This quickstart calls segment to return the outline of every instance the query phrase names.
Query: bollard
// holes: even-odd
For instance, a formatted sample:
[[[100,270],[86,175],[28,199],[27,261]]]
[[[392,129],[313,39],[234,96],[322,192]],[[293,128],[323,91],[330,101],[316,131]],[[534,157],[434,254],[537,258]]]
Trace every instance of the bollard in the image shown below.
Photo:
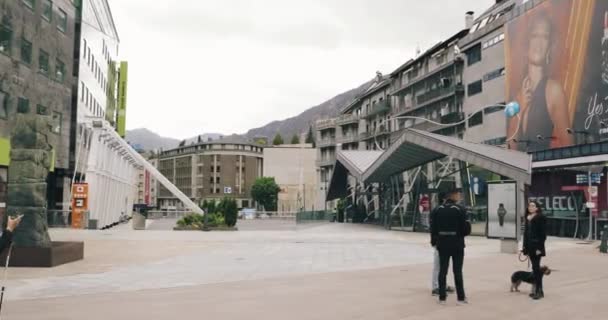
[[[603,253],[608,253],[608,225],[605,225],[603,230],[601,239],[600,252]]]

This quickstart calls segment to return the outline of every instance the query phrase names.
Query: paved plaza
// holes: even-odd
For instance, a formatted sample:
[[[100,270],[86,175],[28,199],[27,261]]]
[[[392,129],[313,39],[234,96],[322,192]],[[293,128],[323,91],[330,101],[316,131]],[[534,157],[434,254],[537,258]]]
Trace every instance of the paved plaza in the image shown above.
[[[49,269],[11,268],[2,314],[5,319],[175,319],[358,319],[443,319],[449,315],[462,319],[603,319],[608,281],[608,256],[598,254],[594,246],[567,239],[551,238],[548,242],[549,256],[545,262],[557,271],[546,279],[546,299],[532,302],[526,295],[530,287],[522,286],[525,293],[508,293],[510,275],[514,270],[527,269],[527,264],[518,261],[517,256],[498,253],[499,242],[478,237],[468,238],[465,265],[465,283],[471,305],[457,308],[453,296],[446,307],[439,306],[430,294],[430,275],[432,256],[427,234],[388,231],[372,226],[327,223],[298,226],[288,221],[270,221],[243,222],[238,232],[181,232],[165,230],[173,223],[168,221],[153,222],[146,231],[133,231],[126,225],[104,231],[52,230],[53,240],[85,240],[85,260]]]

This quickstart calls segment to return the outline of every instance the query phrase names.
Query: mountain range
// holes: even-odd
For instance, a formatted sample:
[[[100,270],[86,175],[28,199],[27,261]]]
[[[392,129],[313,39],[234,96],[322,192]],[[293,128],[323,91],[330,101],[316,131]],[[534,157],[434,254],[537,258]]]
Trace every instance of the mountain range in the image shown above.
[[[273,121],[264,126],[250,130],[241,136],[251,139],[255,137],[268,137],[271,142],[273,138],[278,132],[282,136],[285,141],[289,141],[294,134],[300,135],[306,133],[316,120],[334,117],[338,115],[340,111],[361,94],[373,83],[373,79],[355,88],[344,92],[316,106],[311,107],[298,115],[290,118],[278,121]],[[146,128],[140,128],[127,131],[126,140],[134,146],[144,150],[170,149],[179,146],[180,140],[161,136]],[[212,133],[206,133],[200,135],[202,141],[206,141],[210,139],[214,140],[222,137],[222,134]],[[186,139],[185,143],[189,144],[198,140],[198,136]]]

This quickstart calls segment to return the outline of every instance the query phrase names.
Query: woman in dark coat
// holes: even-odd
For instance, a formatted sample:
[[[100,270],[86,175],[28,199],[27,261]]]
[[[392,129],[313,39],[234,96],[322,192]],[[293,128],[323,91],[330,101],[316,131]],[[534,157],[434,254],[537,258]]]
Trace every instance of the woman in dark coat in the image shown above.
[[[523,253],[529,257],[532,267],[536,285],[536,290],[530,296],[536,300],[543,298],[544,296],[542,281],[543,275],[541,271],[541,258],[546,255],[545,247],[546,233],[546,217],[542,214],[542,210],[538,202],[530,201],[526,212],[523,248]]]

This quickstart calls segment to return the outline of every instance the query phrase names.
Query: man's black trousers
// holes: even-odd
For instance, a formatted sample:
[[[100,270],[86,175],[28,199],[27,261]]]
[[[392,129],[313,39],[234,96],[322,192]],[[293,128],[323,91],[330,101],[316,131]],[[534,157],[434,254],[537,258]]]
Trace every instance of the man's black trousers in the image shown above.
[[[453,268],[454,278],[457,294],[458,301],[463,301],[466,299],[463,282],[463,272],[464,248],[453,248],[445,249],[439,249],[440,264],[439,281],[439,286],[440,300],[445,300],[447,295],[446,288],[446,279],[449,266],[450,257],[453,262]]]

